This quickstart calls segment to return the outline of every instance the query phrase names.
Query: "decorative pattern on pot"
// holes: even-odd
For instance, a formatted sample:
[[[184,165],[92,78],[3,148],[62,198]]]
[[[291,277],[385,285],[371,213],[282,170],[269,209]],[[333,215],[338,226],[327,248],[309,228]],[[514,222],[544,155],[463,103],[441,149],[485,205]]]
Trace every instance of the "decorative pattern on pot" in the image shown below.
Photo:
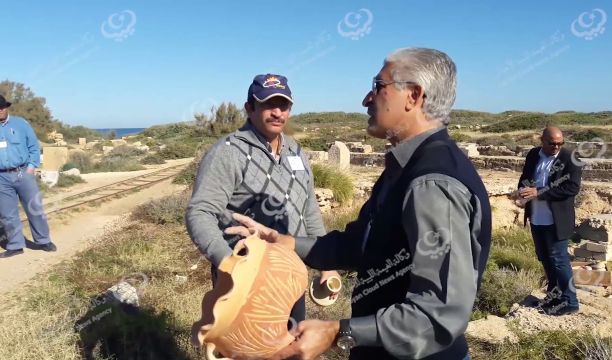
[[[293,251],[280,245],[268,243],[253,235],[236,245],[232,255],[223,259],[219,266],[218,277],[215,287],[205,295],[202,304],[202,318],[192,326],[192,342],[199,347],[205,346],[207,359],[226,359],[237,358],[264,359],[271,356],[292,342],[294,338],[288,331],[289,314],[294,304],[304,293],[308,285],[308,273],[305,265]]]

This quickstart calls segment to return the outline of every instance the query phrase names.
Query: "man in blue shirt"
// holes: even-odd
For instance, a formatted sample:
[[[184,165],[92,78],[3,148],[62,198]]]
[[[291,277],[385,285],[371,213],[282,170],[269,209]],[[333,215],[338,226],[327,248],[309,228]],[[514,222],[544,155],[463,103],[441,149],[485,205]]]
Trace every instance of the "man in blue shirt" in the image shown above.
[[[42,205],[40,192],[35,177],[35,169],[40,165],[40,148],[35,134],[32,128],[25,119],[15,116],[9,116],[8,108],[12,105],[0,94],[0,224],[3,228],[7,238],[6,251],[0,254],[0,258],[6,258],[21,254],[26,244],[19,215],[18,203],[19,199],[27,215],[36,249],[47,251],[56,251],[56,246],[51,242],[47,220]]]

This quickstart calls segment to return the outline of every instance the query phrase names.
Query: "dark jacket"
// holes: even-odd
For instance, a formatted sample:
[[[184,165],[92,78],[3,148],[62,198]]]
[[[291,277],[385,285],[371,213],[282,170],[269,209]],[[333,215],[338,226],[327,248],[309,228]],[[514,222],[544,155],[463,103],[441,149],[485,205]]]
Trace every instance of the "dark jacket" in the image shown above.
[[[573,236],[575,224],[575,197],[578,193],[580,189],[582,169],[581,164],[575,156],[575,154],[566,149],[562,148],[551,168],[547,186],[543,188],[538,188],[538,199],[547,201],[552,212],[558,240],[571,238]],[[527,154],[522,174],[519,181],[518,188],[524,187],[534,183],[535,179],[535,172],[539,159],[539,153],[542,147],[535,147]],[[528,219],[531,215],[531,202],[527,202],[525,209],[524,224],[526,225]]]

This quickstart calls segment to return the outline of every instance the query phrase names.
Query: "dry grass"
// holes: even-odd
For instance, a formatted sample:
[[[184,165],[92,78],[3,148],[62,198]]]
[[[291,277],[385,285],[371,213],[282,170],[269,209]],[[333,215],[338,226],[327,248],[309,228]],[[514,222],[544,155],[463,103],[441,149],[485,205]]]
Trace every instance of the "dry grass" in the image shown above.
[[[147,222],[131,223],[126,228],[111,233],[92,248],[81,253],[72,260],[59,264],[46,274],[38,277],[28,288],[21,291],[3,304],[3,309],[0,313],[0,360],[50,359],[82,359],[85,347],[90,359],[202,359],[189,344],[191,325],[201,316],[201,301],[204,294],[211,288],[209,264],[204,260],[191,242],[182,224],[168,224],[161,226]],[[75,326],[102,314],[107,307],[91,303],[99,294],[130,274],[143,273],[149,280],[143,288],[142,281],[134,284],[141,290],[140,311],[134,315],[121,308],[112,307],[108,315],[77,332]],[[341,299],[331,307],[321,308],[308,301],[309,317],[338,319],[349,316],[350,284]],[[341,355],[330,354],[325,359],[342,359]],[[188,277],[185,283],[177,277]],[[197,263],[197,270],[190,270]]]
[[[72,260],[58,265],[9,299],[4,299],[0,317],[0,360],[46,359],[203,359],[190,346],[190,327],[201,315],[201,298],[211,288],[209,265],[200,255],[190,240],[182,223],[168,222],[162,226],[150,222],[140,221],[131,223],[123,229],[112,232],[90,249],[81,253]],[[507,345],[500,347],[469,341],[475,359],[538,359],[543,353],[548,358],[581,358],[602,359],[610,354],[609,340],[581,337],[570,343],[561,334],[545,333],[538,336],[521,339],[521,346]],[[102,313],[107,307],[90,303],[103,291],[127,276],[136,273],[145,274],[147,281],[134,283],[140,290],[140,311],[133,313],[122,307],[110,307],[111,312],[80,331],[75,331],[75,326]],[[531,287],[533,278],[529,266],[517,273],[507,267],[499,269],[494,265],[487,277],[491,286],[485,286],[490,292],[480,298],[484,310],[497,310],[503,313],[503,307],[511,296],[516,296],[518,285]],[[307,317],[332,320],[350,317],[350,303],[354,274],[342,273],[343,277],[343,291],[337,302],[329,307],[320,307],[307,298]],[[513,248],[517,253],[528,246],[527,237],[521,232],[496,233],[495,247]],[[359,205],[346,209],[336,209],[333,215],[325,216],[327,229],[342,229],[347,222],[356,218]],[[338,360],[347,358],[342,354],[331,350],[321,358],[327,360]],[[508,263],[512,265],[517,261],[512,258]],[[181,207],[169,206],[175,211]],[[499,255],[498,260],[507,258]],[[524,273],[530,276],[516,276]]]
[[[0,318],[0,359],[81,359],[79,344],[88,343],[92,348],[90,355],[94,358],[150,359],[165,359],[198,358],[189,345],[190,327],[200,315],[200,302],[203,294],[210,288],[208,267],[202,264],[193,272],[189,267],[199,262],[199,255],[188,238],[182,226],[171,226],[159,227],[148,224],[132,224],[126,229],[112,233],[104,239],[104,243],[82,253],[74,261],[62,263],[46,275],[38,278],[29,288],[22,291],[4,306]],[[118,308],[113,309],[112,316],[102,318],[79,333],[75,333],[75,325],[101,312],[100,306],[91,306],[89,301],[127,275],[141,272],[150,279],[146,287],[142,288],[141,309],[137,315],[130,315]],[[177,281],[176,275],[188,276],[188,282],[182,283]]]

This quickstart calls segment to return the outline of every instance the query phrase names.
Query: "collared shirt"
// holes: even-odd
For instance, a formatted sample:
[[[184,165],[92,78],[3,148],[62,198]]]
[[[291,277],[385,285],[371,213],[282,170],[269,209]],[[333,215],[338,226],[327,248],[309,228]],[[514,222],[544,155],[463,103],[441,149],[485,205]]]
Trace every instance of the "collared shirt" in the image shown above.
[[[350,323],[352,334],[358,346],[382,347],[394,357],[404,359],[420,359],[442,351],[465,332],[477,291],[478,270],[473,267],[480,255],[479,237],[482,212],[480,201],[459,180],[443,174],[431,173],[419,177],[413,180],[404,194],[391,194],[403,197],[402,224],[407,238],[418,239],[427,251],[429,237],[442,229],[450,229],[449,237],[450,245],[446,256],[431,257],[431,252],[417,251],[413,254],[410,272],[410,287],[404,301],[379,310],[371,315],[351,318]],[[353,232],[367,227],[357,225],[369,223],[372,207],[382,203],[382,199],[370,198],[362,210],[357,220],[347,226],[344,232],[337,231],[315,239],[296,237],[295,250],[307,265],[319,270],[338,269],[357,269],[361,266],[362,248],[365,234]],[[380,187],[389,189],[398,178],[420,144],[427,138],[441,129],[434,129],[397,146],[390,152]],[[351,246],[358,246],[361,251],[355,251]],[[439,297],[435,293],[447,295]],[[360,239],[356,245],[354,239]]]
[[[547,186],[550,174],[550,171],[553,164],[557,157],[558,153],[554,155],[548,156],[540,149],[538,163],[536,167],[534,178],[536,187],[539,189]],[[536,225],[550,225],[554,224],[553,214],[547,201],[545,200],[540,200],[537,197],[531,200],[532,202],[531,224]]]
[[[254,133],[259,140],[266,148],[269,152],[275,159],[278,162],[280,159],[280,155],[281,151],[284,146],[284,136],[281,132],[279,139],[279,144],[276,152],[274,152],[271,144],[263,134],[249,121],[247,123],[248,128]]]
[[[22,166],[26,166],[30,168],[37,168],[40,164],[40,147],[35,134],[32,128],[26,120],[20,117],[14,116],[9,116],[5,122],[0,127],[0,169],[10,169]]]

